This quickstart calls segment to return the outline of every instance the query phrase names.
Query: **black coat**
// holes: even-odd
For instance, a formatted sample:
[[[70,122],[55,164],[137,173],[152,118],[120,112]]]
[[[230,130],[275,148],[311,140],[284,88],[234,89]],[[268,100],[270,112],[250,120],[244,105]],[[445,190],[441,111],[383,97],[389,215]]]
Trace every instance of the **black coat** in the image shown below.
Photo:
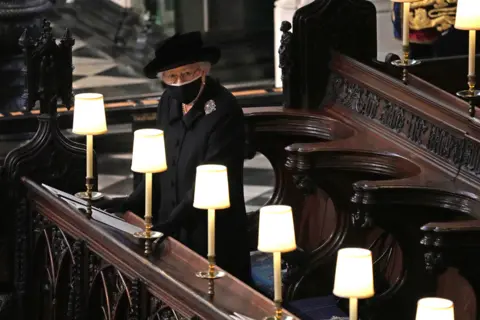
[[[203,164],[221,164],[227,167],[228,173],[231,208],[216,211],[216,261],[218,265],[244,282],[250,282],[250,259],[247,235],[247,220],[245,208],[243,186],[243,172],[245,132],[243,111],[232,94],[215,80],[207,78],[206,85],[202,94],[188,113],[183,115],[182,106],[165,91],[159,103],[157,113],[157,127],[164,131],[167,164],[168,168],[166,172],[155,174],[153,180],[153,229],[174,237],[193,250],[205,257],[207,256],[207,211],[193,208],[194,186],[197,166]],[[141,183],[129,197],[123,208],[142,216],[144,212],[144,183]]]

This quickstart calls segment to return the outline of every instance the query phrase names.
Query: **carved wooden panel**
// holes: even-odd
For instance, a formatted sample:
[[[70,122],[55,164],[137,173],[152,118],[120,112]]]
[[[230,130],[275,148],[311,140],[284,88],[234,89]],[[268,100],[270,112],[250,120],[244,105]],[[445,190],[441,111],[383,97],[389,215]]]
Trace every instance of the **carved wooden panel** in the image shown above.
[[[189,319],[146,291],[145,287],[139,279],[130,279],[89,249],[85,241],[81,240],[76,240],[39,214],[38,215],[32,205],[28,213],[32,218],[32,257],[27,266],[20,263],[21,268],[27,274],[25,278],[28,308],[23,311],[25,318],[37,317],[41,315],[43,319],[134,320],[147,319],[178,320]]]
[[[470,164],[466,167],[475,174],[480,173],[480,144],[476,141],[469,139],[465,136],[459,136],[439,126],[417,114],[404,108],[398,104],[388,100],[358,84],[347,79],[336,73],[332,73],[329,79],[325,100],[325,104],[335,103],[344,106],[365,117],[379,123],[386,128],[405,137],[414,143],[441,157],[447,161],[455,165],[461,165]],[[466,154],[467,146],[469,151]]]

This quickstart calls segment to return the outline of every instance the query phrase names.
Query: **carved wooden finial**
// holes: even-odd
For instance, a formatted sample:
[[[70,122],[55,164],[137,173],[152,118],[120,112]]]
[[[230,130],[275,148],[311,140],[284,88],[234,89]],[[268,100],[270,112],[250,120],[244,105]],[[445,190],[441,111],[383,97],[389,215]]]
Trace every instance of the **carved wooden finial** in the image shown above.
[[[53,36],[51,24],[46,18],[42,24],[42,31],[40,37],[35,41],[31,38],[29,30],[26,28],[23,34],[19,41],[22,46],[24,51],[26,68],[24,70],[26,87],[23,95],[26,109],[30,110],[39,102],[41,114],[56,115],[57,105],[58,98],[60,99],[68,109],[73,105],[72,78],[73,69],[72,62],[72,48],[75,42],[70,31],[67,29],[58,45]]]
[[[288,21],[283,21],[281,25],[280,30],[284,33],[285,33],[291,30],[292,26],[290,22]]]
[[[72,35],[69,29],[66,29],[59,46],[61,50],[62,56],[58,61],[61,69],[57,70],[57,75],[64,80],[59,86],[59,95],[62,101],[62,103],[69,111],[73,103],[74,100],[72,82],[73,84],[73,73],[74,67],[72,63],[72,48],[75,44],[75,40]]]
[[[44,39],[48,39],[53,37],[51,23],[46,19],[44,19],[42,25],[42,36],[40,36]]]
[[[72,35],[70,30],[68,29],[67,28],[61,40],[61,43],[63,46],[70,47],[70,48],[74,46],[75,42],[75,40]]]
[[[29,32],[28,28],[26,28],[19,39],[19,45],[23,48],[25,48],[28,44],[28,43],[32,41],[30,36],[30,32]]]
[[[279,66],[283,72],[281,77],[283,85],[284,107],[288,108],[291,107],[290,82],[291,69],[293,64],[292,49],[292,38],[293,34],[290,31],[292,27],[291,23],[288,21],[283,21],[281,25],[280,29],[283,33],[281,37],[281,42],[278,53],[279,53]]]
[[[28,112],[34,108],[37,97],[36,93],[37,91],[37,82],[34,76],[33,68],[33,50],[36,42],[32,39],[30,30],[26,28],[19,39],[19,45],[21,46],[24,53],[24,57],[25,65],[22,70],[24,75],[24,90],[22,96],[23,106]]]

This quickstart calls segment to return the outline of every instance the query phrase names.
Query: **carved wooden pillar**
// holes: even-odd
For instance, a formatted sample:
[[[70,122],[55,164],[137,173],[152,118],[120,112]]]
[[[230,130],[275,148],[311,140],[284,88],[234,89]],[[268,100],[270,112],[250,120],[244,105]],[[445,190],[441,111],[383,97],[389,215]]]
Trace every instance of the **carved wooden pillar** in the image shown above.
[[[25,190],[21,187],[20,178],[26,176],[35,181],[50,185],[70,193],[74,193],[84,189],[86,148],[83,144],[76,143],[66,138],[59,128],[57,121],[57,105],[60,100],[68,109],[73,105],[72,84],[72,47],[75,43],[68,29],[58,44],[53,35],[49,21],[44,21],[40,38],[32,35],[30,29],[25,29],[20,39],[20,43],[24,49],[26,66],[24,82],[26,89],[22,97],[25,109],[29,111],[38,103],[40,107],[39,124],[37,131],[33,138],[23,145],[9,152],[2,168],[0,181],[8,191],[1,194],[0,200],[4,209],[3,220],[0,226],[0,242],[5,243],[5,251],[11,253],[9,258],[1,260],[0,269],[4,268],[10,275],[9,280],[13,278],[15,310],[14,315],[7,319],[25,320],[33,318],[32,299],[30,285],[32,279],[30,275],[32,254],[32,214],[27,203],[23,208],[19,204],[25,196]],[[15,261],[15,268],[11,260],[13,256]],[[16,230],[12,230],[12,225],[17,225]],[[0,319],[4,316],[0,308]]]
[[[24,80],[22,71],[24,64],[22,50],[18,42],[19,37],[21,36],[25,27],[32,27],[38,24],[38,17],[51,7],[51,0],[4,0],[0,2],[0,47],[2,48],[0,54],[0,84],[0,111],[15,111],[24,109],[24,100],[22,96],[24,85]]]
[[[315,0],[275,0],[274,17],[274,55],[275,59],[274,63],[275,73],[275,87],[279,88],[282,87],[282,83],[281,76],[282,72],[279,66],[279,56],[278,51],[280,47],[280,41],[282,34],[280,30],[283,21],[287,21],[291,23],[294,14],[297,9],[314,1]]]
[[[376,8],[377,14],[377,58],[381,61],[385,61],[386,54],[393,53],[400,55],[401,51],[401,44],[398,40],[394,38],[392,19],[392,4],[391,0],[369,0],[374,4]]]
[[[297,7],[297,0],[278,0],[275,2],[274,15],[274,53],[275,61],[274,59],[275,77],[275,87],[280,88],[282,87],[282,82],[281,78],[282,72],[281,68],[279,66],[279,54],[280,42],[282,34],[280,29],[283,21],[287,21],[291,22]]]

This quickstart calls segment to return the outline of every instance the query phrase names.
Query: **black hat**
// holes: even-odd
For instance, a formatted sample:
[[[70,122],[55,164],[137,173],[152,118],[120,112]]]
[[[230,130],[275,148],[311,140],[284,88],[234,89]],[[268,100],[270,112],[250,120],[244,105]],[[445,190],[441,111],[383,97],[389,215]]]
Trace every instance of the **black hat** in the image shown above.
[[[197,31],[183,34],[177,34],[159,43],[156,48],[155,53],[155,58],[144,67],[144,74],[149,78],[154,79],[157,75],[160,72],[196,62],[209,62],[213,65],[219,61],[221,53],[219,48],[213,47],[203,46],[203,43],[201,33]]]

